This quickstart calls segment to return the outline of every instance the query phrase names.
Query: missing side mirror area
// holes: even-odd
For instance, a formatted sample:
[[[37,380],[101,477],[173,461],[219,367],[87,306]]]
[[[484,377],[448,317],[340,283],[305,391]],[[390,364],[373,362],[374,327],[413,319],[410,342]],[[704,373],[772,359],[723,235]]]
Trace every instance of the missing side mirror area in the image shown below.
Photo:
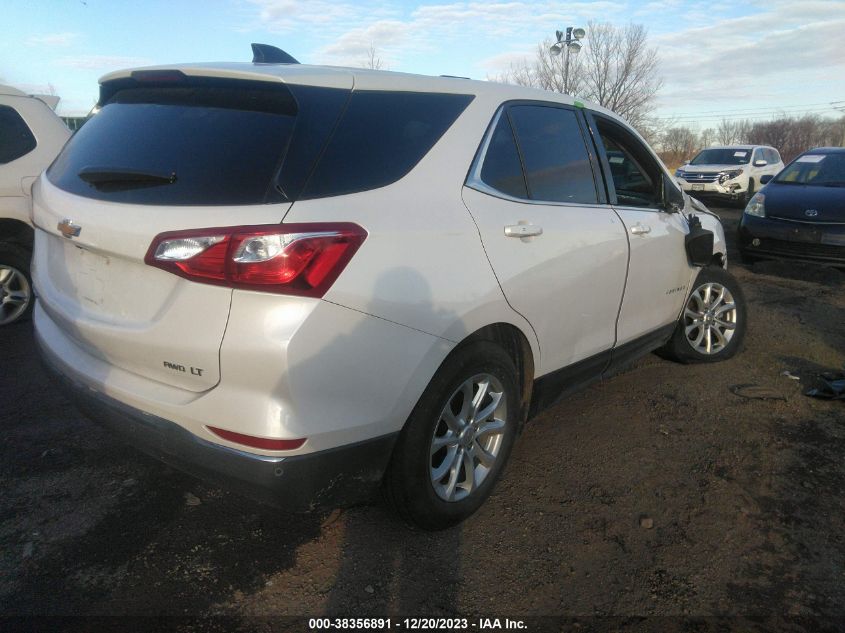
[[[683,194],[673,183],[671,179],[667,178],[665,174],[661,174],[662,189],[661,202],[664,210],[670,213],[679,213],[683,211],[684,207],[684,201]]]
[[[713,232],[705,229],[701,226],[700,219],[696,216],[691,214],[687,218],[690,230],[685,237],[685,245],[688,257],[691,265],[703,267],[709,265],[712,259],[713,252],[714,238]]]

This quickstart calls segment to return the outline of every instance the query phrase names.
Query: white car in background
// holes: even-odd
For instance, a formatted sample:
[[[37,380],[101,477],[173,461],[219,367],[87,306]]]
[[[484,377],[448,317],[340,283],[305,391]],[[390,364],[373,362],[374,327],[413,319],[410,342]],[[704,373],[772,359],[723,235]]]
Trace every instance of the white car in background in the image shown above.
[[[33,230],[30,224],[31,208],[31,189],[38,176],[52,161],[72,134],[54,111],[59,99],[52,96],[30,95],[9,86],[0,85],[0,326],[11,324],[29,316],[32,309],[33,297],[30,273],[30,263],[33,240]]]
[[[406,520],[428,529],[448,527],[473,513],[489,495],[525,419],[545,405],[657,348],[682,362],[727,360],[740,349],[746,314],[741,288],[728,272],[723,229],[717,217],[683,193],[643,139],[614,113],[564,95],[483,81],[302,65],[262,52],[253,63],[183,65],[115,72],[101,79],[100,111],[73,138],[39,182],[34,200],[36,336],[44,360],[87,414],[162,461],[288,508],[349,502],[383,483],[388,497]]]
[[[676,170],[675,177],[686,192],[695,197],[705,198],[709,197],[732,201],[744,206],[760,187],[760,178],[765,175],[775,176],[784,166],[777,150],[769,146],[751,145],[732,145],[721,147],[715,147],[702,150],[690,161]]]

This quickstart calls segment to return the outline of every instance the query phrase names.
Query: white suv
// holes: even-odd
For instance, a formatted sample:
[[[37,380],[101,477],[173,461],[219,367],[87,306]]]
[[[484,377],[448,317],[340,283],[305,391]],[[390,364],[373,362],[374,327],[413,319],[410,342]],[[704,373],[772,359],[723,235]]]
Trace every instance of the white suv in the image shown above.
[[[772,147],[755,145],[736,145],[705,149],[700,152],[690,161],[675,171],[675,175],[685,192],[697,197],[715,197],[737,202],[744,207],[760,186],[762,176],[768,175],[773,176],[780,172],[784,166],[778,151]]]
[[[525,419],[556,398],[658,347],[684,362],[729,359],[741,345],[746,315],[741,289],[726,271],[725,240],[719,220],[683,193],[643,140],[616,115],[562,95],[487,82],[291,64],[256,63],[176,66],[117,72],[101,79],[100,111],[75,136],[38,184],[34,206],[37,339],[44,358],[87,414],[167,463],[288,508],[349,502],[381,484],[406,520],[431,530],[454,524],[475,511],[491,491]]]
[[[28,316],[32,309],[32,288],[29,268],[34,233],[30,224],[31,206],[31,187],[39,175],[52,161],[71,134],[60,118],[52,111],[58,101],[57,97],[28,95],[12,87],[0,85],[0,326],[11,324]]]

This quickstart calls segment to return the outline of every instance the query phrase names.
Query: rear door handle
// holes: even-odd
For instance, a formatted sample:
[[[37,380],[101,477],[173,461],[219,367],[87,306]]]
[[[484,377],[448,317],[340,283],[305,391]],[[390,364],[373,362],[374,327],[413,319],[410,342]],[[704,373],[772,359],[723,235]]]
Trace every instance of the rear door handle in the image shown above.
[[[647,234],[651,232],[651,226],[643,225],[638,223],[630,228],[630,232],[635,235],[642,235]]]
[[[504,226],[504,233],[506,237],[511,237],[522,238],[542,235],[543,231],[542,227],[536,225],[526,224],[519,224],[515,225]]]

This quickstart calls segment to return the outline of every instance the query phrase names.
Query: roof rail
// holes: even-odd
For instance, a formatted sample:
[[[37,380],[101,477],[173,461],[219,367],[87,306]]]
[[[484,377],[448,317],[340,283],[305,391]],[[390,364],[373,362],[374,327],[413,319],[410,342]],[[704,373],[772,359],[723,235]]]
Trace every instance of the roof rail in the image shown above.
[[[297,60],[284,51],[274,46],[260,43],[251,43],[253,54],[253,63],[271,63],[300,64]]]

